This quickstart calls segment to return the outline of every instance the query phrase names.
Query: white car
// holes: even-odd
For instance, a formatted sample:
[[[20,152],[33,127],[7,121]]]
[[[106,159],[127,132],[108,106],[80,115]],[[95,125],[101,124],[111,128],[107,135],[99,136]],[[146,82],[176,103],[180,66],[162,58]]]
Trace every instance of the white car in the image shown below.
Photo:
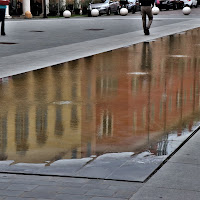
[[[187,6],[192,8],[193,6],[197,8],[198,4],[197,0],[184,0],[184,6]]]
[[[111,13],[120,14],[120,5],[118,0],[91,0],[93,1],[89,4],[88,11],[88,16],[91,16],[91,13],[92,9],[97,9],[99,11],[99,15],[105,14],[110,15]]]

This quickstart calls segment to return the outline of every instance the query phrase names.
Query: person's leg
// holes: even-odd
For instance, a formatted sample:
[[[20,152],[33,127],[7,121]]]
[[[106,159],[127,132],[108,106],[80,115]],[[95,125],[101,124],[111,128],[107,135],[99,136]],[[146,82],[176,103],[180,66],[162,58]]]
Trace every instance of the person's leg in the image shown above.
[[[5,9],[0,9],[0,13],[1,27],[1,35],[5,35]]]
[[[146,11],[144,6],[141,7],[141,12],[143,24],[143,29],[145,34],[146,26]]]
[[[149,7],[147,11],[146,10],[149,21],[148,22],[147,28],[150,29],[153,19],[153,16],[151,7]]]

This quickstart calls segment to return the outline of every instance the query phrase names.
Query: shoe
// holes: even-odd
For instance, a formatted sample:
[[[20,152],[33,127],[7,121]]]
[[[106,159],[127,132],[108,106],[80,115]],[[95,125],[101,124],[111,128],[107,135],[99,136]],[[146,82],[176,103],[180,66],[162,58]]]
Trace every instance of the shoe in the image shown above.
[[[3,36],[5,36],[6,35],[4,31],[3,33],[0,34]]]
[[[145,30],[145,35],[150,35],[149,29],[147,27]]]

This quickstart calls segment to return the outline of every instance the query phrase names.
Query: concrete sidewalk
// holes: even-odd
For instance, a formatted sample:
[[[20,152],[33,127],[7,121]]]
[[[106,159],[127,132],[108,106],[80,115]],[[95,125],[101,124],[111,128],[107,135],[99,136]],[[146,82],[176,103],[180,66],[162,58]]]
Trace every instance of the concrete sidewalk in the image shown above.
[[[168,200],[196,200],[200,199],[200,186],[199,182],[200,176],[200,159],[199,155],[200,151],[199,149],[200,141],[200,131],[198,131],[191,139],[184,144],[180,150],[173,155],[171,159],[169,159],[167,163],[162,166],[160,170],[155,174],[132,196],[131,200],[161,200],[159,199]]]

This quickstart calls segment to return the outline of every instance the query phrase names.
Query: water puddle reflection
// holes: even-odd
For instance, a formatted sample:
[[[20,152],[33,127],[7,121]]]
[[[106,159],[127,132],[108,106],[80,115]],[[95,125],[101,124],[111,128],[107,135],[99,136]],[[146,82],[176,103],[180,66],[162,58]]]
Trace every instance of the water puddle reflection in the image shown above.
[[[117,165],[121,166],[121,160],[126,166],[132,166],[136,163],[146,163],[145,158],[160,159],[159,163],[172,152],[198,127],[200,119],[199,111],[200,105],[200,76],[200,50],[198,46],[200,42],[200,29],[195,29],[182,34],[178,34],[147,43],[138,44],[133,46],[85,58],[40,70],[1,79],[0,90],[1,103],[0,124],[0,158],[2,165],[9,166],[26,165],[40,164],[44,166],[58,166],[59,162],[63,164],[71,161],[65,159],[73,159],[73,171],[78,166],[76,172],[81,177],[81,168],[89,162],[92,168],[95,164],[102,167],[102,162],[98,162],[103,155],[110,155],[110,153],[126,153],[121,156]],[[103,178],[107,177],[116,178],[116,175],[112,177],[104,172]],[[117,155],[112,154],[117,159]],[[87,177],[86,170],[84,173]],[[91,176],[95,177],[95,173]]]

